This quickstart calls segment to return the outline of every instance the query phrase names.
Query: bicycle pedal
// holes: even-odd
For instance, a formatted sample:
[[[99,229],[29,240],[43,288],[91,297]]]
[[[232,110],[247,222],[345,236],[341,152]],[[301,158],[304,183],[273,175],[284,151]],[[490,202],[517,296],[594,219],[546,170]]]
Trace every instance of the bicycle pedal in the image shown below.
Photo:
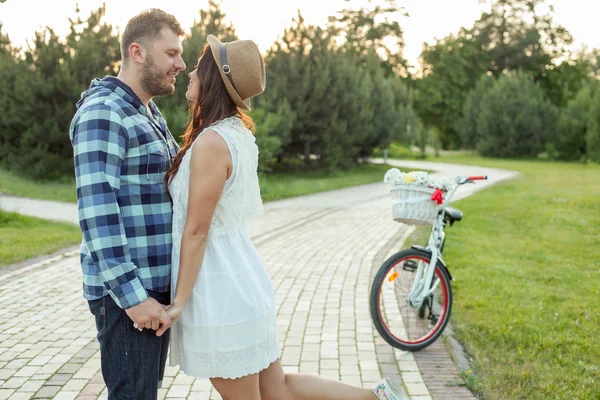
[[[417,263],[413,260],[405,260],[403,264],[403,270],[411,272],[415,272],[416,271],[418,267]]]

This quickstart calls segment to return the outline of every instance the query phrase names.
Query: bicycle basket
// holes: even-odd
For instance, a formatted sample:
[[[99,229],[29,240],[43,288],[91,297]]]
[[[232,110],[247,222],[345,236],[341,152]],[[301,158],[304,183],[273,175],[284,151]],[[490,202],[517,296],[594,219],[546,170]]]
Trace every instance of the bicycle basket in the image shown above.
[[[440,208],[439,204],[431,198],[436,189],[425,186],[396,183],[392,183],[390,187],[392,199],[392,213],[393,219],[399,222],[412,225],[433,225]]]

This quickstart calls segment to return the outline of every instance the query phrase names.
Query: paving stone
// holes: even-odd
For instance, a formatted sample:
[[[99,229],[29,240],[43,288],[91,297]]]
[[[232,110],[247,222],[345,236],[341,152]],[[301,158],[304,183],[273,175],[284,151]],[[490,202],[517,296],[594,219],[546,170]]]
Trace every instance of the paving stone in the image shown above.
[[[460,379],[447,352],[434,346],[415,354],[392,349],[380,338],[371,321],[368,300],[372,276],[387,254],[379,254],[390,240],[400,238],[407,228],[391,220],[389,192],[385,184],[380,183],[338,191],[267,203],[263,217],[250,221],[249,231],[275,287],[278,314],[277,329],[282,347],[282,364],[286,372],[317,373],[359,386],[371,386],[378,382],[382,375],[401,375],[408,390],[418,400],[445,398],[474,399],[465,387],[449,387],[442,383]],[[53,258],[42,264],[0,275],[0,301],[7,311],[0,318],[0,400],[19,392],[18,396],[35,392],[35,398],[77,399],[108,398],[100,370],[99,351],[94,321],[82,296],[78,255],[74,253],[65,257]],[[176,368],[168,367],[158,398],[221,399],[208,380],[199,380],[186,376]],[[76,221],[76,206],[63,207],[33,202],[32,207],[61,215],[67,220]],[[11,206],[6,202],[3,196],[2,207]],[[435,383],[429,391],[428,381]]]
[[[60,390],[62,386],[42,386],[42,388],[35,394],[34,398],[51,398],[57,394]]]

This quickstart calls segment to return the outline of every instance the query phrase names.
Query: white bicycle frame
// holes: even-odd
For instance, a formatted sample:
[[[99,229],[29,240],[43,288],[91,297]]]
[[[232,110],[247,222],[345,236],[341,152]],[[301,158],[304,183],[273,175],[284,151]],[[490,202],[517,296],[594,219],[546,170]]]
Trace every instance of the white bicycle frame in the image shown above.
[[[438,259],[442,259],[441,249],[444,241],[444,225],[445,211],[446,207],[451,200],[459,186],[469,181],[467,177],[456,177],[457,184],[443,202],[433,225],[429,240],[426,249],[431,252],[431,257],[429,265],[420,260],[417,270],[417,274],[412,289],[408,296],[408,301],[411,306],[418,308],[422,305],[426,298],[434,292],[440,281],[438,280],[433,286],[431,285]]]

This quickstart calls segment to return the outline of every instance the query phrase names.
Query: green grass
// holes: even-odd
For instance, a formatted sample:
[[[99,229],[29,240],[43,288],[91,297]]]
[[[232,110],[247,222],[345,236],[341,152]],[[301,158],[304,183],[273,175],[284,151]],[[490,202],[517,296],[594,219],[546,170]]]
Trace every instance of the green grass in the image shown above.
[[[378,182],[382,182],[385,172],[392,167],[389,165],[364,164],[346,171],[341,171],[333,175],[329,175],[325,171],[295,172],[276,172],[261,176],[261,193],[262,197],[265,202],[305,195],[359,185]]]
[[[397,159],[424,159],[426,156],[419,151],[412,151],[409,144],[398,142],[396,141],[391,143],[388,147],[388,158]],[[383,157],[383,149],[375,148],[373,155],[375,157]]]
[[[346,171],[341,171],[332,175],[323,170],[315,171],[300,171],[272,172],[261,176],[261,193],[265,202],[326,191],[375,182],[381,182],[385,173],[392,166],[386,165],[378,165],[364,164]],[[40,183],[20,178],[9,172],[0,169],[0,192],[18,196],[40,199],[68,202],[76,202],[76,193],[74,183],[64,183],[52,182]]]
[[[23,216],[17,214],[0,211],[0,268],[4,266],[26,260],[44,254],[49,254],[57,250],[76,244],[81,241],[81,233],[78,226],[45,221],[35,218]]]
[[[455,203],[465,214],[464,220],[448,230],[445,258],[455,279],[453,319],[458,337],[472,356],[475,376],[469,377],[469,387],[486,399],[599,399],[600,392],[600,166],[534,161],[493,160],[461,155],[442,157],[439,161],[503,168],[522,172],[522,178],[500,184]]]
[[[5,170],[0,169],[0,192],[6,193],[17,196],[48,200],[52,200],[64,202],[76,202],[76,194],[74,181],[65,183],[57,182],[38,182],[25,179]]]

